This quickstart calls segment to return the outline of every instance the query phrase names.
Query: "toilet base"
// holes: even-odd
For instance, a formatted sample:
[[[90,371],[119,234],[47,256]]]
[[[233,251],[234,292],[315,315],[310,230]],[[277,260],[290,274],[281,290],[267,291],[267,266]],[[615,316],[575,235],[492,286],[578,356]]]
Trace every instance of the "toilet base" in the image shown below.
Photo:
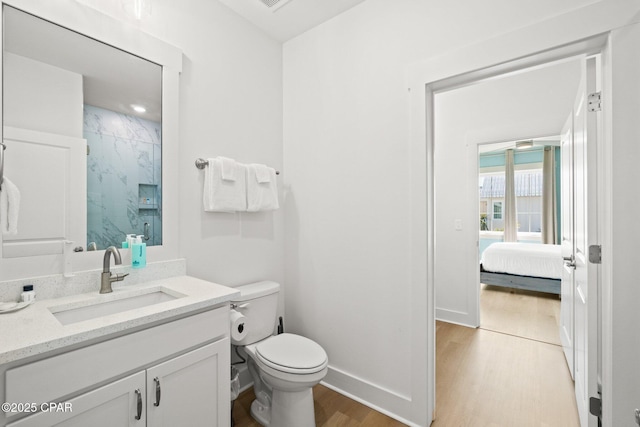
[[[284,391],[273,389],[271,413],[271,425],[281,427],[316,427],[315,418],[313,396],[312,388],[307,388],[300,391]]]
[[[259,424],[265,427],[316,427],[312,389],[310,388],[297,392],[273,390],[272,404],[271,408],[261,404],[258,400],[254,400],[251,405],[251,415]]]
[[[270,408],[265,406],[256,399],[252,402],[250,410],[251,415],[261,426],[268,427],[270,424],[270,418],[271,412]]]

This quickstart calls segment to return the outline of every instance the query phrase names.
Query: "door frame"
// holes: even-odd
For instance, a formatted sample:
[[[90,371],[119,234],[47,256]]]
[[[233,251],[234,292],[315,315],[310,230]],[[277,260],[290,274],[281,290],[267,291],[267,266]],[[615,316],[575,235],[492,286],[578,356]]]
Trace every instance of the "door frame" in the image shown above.
[[[482,146],[505,144],[520,140],[547,138],[550,139],[558,137],[558,134],[545,134],[547,133],[535,134],[527,132],[520,135],[514,133],[511,138],[492,141],[473,138],[467,142],[467,150],[468,155],[467,164],[473,166],[474,178],[468,185],[475,190],[480,173],[480,150]],[[469,276],[473,279],[469,284],[473,289],[473,296],[471,299],[474,306],[469,316],[472,322],[464,326],[481,327],[481,279],[480,270],[474,266],[479,265],[480,259],[479,250],[474,253],[472,265],[473,270],[473,274]],[[476,221],[472,221],[470,226],[476,241],[476,247],[480,248],[480,224]],[[478,192],[472,192],[473,196],[469,199],[474,218],[476,217],[476,212],[480,202],[480,198]]]
[[[435,122],[433,118],[435,114],[435,95],[442,92],[454,90],[467,85],[480,83],[488,79],[497,78],[516,72],[524,72],[562,60],[599,54],[604,54],[608,39],[597,36],[585,43],[581,42],[575,46],[575,50],[571,49],[565,50],[567,46],[558,50],[558,56],[554,55],[554,50],[521,59],[513,64],[514,68],[503,70],[502,66],[491,67],[480,72],[470,72],[466,77],[470,79],[465,82],[460,81],[462,76],[456,76],[449,79],[445,79],[432,85],[426,85],[427,91],[431,90],[427,107],[434,112],[428,115],[427,125],[428,133],[431,137],[427,139],[427,149],[431,154],[433,166],[429,168],[428,178],[433,184],[433,192],[429,197],[434,197],[434,208],[435,206],[435,190],[436,190],[434,173],[435,167],[435,146],[437,142],[435,136]],[[475,301],[476,305],[475,316],[478,326],[480,321],[480,300],[479,275],[476,261],[473,266],[478,277],[474,282]],[[589,199],[597,199],[597,188],[588,188]],[[433,302],[435,306],[435,291],[436,281],[434,276],[433,281],[427,286],[434,289],[434,296]],[[435,259],[428,271],[436,271]],[[598,223],[598,229],[606,229],[607,225]],[[436,230],[435,214],[433,216],[433,230]],[[433,249],[437,251],[437,245],[434,240]],[[589,375],[594,375],[597,381],[598,372]],[[477,149],[467,151],[475,151],[477,160]],[[603,303],[598,300],[598,304]],[[607,352],[603,350],[603,354]]]
[[[613,30],[640,21],[640,16],[631,12],[640,11],[640,7],[629,2],[627,7],[613,8],[609,2],[598,2],[496,38],[465,47],[445,55],[415,64],[408,68],[407,81],[410,94],[411,122],[410,126],[411,176],[413,246],[412,261],[412,286],[417,296],[423,296],[424,300],[414,304],[414,321],[427,326],[424,336],[425,341],[417,344],[413,356],[423,355],[427,365],[417,371],[427,378],[426,387],[418,392],[426,398],[427,407],[417,416],[430,424],[435,410],[435,235],[434,128],[434,96],[438,91],[449,90],[502,74],[541,65],[568,57],[601,53],[603,57],[603,74],[610,75],[612,64],[606,59],[610,54],[610,37]],[[613,420],[612,383],[613,346],[610,338],[612,316],[611,281],[610,261],[605,260],[602,271],[599,327],[602,331],[601,348],[601,379],[603,386],[603,425],[611,425]],[[599,163],[601,174],[598,190],[610,190],[612,186],[611,114],[603,114],[605,131],[601,132],[602,140],[603,161]],[[602,203],[598,210],[604,214],[598,216],[598,229],[603,246],[610,242],[612,228],[610,204]],[[424,314],[415,312],[416,308],[424,309]]]

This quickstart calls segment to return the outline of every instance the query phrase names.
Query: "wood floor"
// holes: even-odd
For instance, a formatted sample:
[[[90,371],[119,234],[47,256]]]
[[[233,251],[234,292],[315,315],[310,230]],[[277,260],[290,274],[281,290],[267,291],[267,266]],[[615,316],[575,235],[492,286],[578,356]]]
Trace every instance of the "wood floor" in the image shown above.
[[[436,322],[436,416],[432,427],[541,427],[578,427],[579,423],[572,382],[558,338],[559,299],[554,296],[519,291],[513,292],[501,288],[484,287],[481,298],[481,328],[475,329],[442,322]],[[317,427],[392,427],[405,425],[319,384],[313,389]],[[260,427],[250,416],[249,408],[254,396],[251,389],[241,394],[234,406],[235,427]]]
[[[486,285],[482,285],[481,294],[481,328],[546,342],[552,344],[561,345],[559,332],[560,300],[557,295]]]
[[[511,292],[502,288],[485,287],[481,295],[481,328],[476,329],[440,322],[436,323],[436,417],[432,427],[457,426],[506,426],[556,426],[569,427],[580,426],[573,390],[573,385],[558,338],[559,299],[555,296],[523,291]]]
[[[319,384],[313,390],[314,395],[315,415],[317,427],[398,427],[406,425],[391,418]],[[261,427],[250,415],[250,406],[254,398],[253,389],[249,389],[241,394],[234,404],[233,414],[235,422],[235,427]]]

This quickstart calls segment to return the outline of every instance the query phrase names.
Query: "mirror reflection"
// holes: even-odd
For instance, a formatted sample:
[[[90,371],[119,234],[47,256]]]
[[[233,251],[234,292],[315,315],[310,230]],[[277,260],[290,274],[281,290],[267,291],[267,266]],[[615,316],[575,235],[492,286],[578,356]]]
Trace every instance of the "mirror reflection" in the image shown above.
[[[120,246],[128,234],[142,235],[147,245],[162,245],[161,91],[162,79],[161,66],[65,28],[5,5],[3,9],[4,20],[3,75],[3,122],[5,150],[5,176],[15,184],[21,195],[20,217],[17,235],[3,236],[3,257],[38,255],[61,252],[60,241],[73,240],[75,247],[103,249],[111,245]]]

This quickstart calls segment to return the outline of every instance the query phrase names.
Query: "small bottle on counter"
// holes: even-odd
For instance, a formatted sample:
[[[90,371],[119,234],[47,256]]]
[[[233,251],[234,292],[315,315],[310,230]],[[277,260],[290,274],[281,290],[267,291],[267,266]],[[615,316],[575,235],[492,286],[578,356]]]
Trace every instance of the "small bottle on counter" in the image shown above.
[[[21,302],[31,302],[35,300],[36,293],[35,292],[33,288],[33,285],[26,285],[24,286],[23,287],[23,291],[21,294]]]

